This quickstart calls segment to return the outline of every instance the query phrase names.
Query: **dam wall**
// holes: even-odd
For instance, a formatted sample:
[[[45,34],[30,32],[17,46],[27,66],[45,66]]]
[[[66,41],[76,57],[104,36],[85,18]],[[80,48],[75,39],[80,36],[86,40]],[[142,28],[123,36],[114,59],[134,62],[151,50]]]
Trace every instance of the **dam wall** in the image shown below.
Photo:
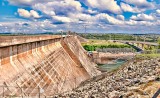
[[[26,39],[15,38],[13,39],[17,41],[13,43],[9,43],[9,42],[14,40],[12,39],[8,39],[11,40],[7,42],[3,41],[0,47],[0,96],[6,96],[4,95],[11,96],[38,96],[40,91],[42,95],[47,96],[51,96],[55,94],[65,92],[71,90],[76,87],[83,81],[84,81],[101,73],[96,69],[95,64],[91,62],[91,61],[87,56],[86,52],[85,51],[80,44],[80,43],[76,36],[70,36],[62,38],[57,36],[50,36],[40,37],[36,36],[38,37],[32,37],[32,40],[27,40],[27,36]],[[20,40],[24,40],[21,43]]]
[[[83,47],[81,45],[80,41],[77,39],[80,37],[76,36],[71,36],[70,38],[66,38],[64,41],[68,46],[69,48],[70,46],[71,51],[75,54],[80,61],[83,66],[90,75],[91,76],[95,76],[98,72],[91,67],[96,66],[96,65],[92,60],[92,59],[88,57],[87,53]],[[76,43],[75,41],[76,39]]]

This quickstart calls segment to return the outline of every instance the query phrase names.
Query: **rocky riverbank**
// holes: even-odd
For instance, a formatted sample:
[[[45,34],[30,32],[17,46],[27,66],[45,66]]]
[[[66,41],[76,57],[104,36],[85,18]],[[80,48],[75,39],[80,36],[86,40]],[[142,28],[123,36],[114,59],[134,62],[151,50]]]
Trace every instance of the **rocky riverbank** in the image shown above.
[[[107,73],[103,73],[105,74],[96,77],[83,83],[77,88],[72,91],[57,95],[58,98],[60,97],[81,98],[152,98],[152,97],[156,91],[160,88],[160,58],[155,58],[157,59],[143,60],[134,60],[123,66],[119,69],[113,72]]]

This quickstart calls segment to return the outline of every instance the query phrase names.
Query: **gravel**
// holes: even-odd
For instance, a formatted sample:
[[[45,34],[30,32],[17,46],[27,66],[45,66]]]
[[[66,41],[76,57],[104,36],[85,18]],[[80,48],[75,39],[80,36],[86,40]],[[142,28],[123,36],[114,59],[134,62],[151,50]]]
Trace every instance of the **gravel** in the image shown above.
[[[76,98],[135,98],[136,94],[135,96],[132,91],[134,89],[140,93],[140,94],[145,95],[145,92],[138,90],[135,88],[142,84],[154,81],[159,81],[160,79],[160,58],[156,58],[158,59],[144,60],[138,61],[134,60],[123,66],[118,70],[110,73],[106,73],[100,76],[95,77],[95,78],[83,83],[77,88],[72,91],[57,95],[55,97],[60,97],[67,98],[65,97]],[[142,97],[137,97],[140,98]]]

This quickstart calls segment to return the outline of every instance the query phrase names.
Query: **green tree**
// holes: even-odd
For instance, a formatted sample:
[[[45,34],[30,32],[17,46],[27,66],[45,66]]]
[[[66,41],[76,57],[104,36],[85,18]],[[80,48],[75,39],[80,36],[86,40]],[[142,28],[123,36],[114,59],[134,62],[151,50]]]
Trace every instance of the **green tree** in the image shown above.
[[[158,39],[158,45],[159,43],[158,49],[160,49],[160,36]]]

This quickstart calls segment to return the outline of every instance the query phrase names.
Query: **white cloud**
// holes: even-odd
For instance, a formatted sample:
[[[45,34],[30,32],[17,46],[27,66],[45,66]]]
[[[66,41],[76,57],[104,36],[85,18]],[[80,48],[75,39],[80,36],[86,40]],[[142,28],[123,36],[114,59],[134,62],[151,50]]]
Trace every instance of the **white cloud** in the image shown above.
[[[89,7],[93,8],[97,8],[103,11],[104,10],[114,13],[118,14],[121,13],[121,9],[117,3],[116,1],[112,0],[87,0],[87,3]]]
[[[104,19],[109,22],[113,25],[111,25],[107,23],[108,24],[106,24],[98,22],[98,20],[97,21],[97,23],[93,24],[89,24],[87,27],[87,32],[93,32],[97,33],[101,32],[106,33],[106,32],[111,33],[117,32],[122,33],[122,32],[127,33],[135,33],[135,32],[139,33],[139,32],[141,33],[142,31],[148,33],[151,31],[157,33],[158,33],[160,29],[159,30],[160,20],[152,22],[148,21],[136,21],[134,20],[124,21],[124,25],[122,21],[118,20],[111,16],[109,16],[106,14],[102,14],[90,18],[95,19],[99,19],[101,16],[101,19]],[[76,23],[71,24],[70,29],[68,28],[68,24],[54,25],[50,20],[38,21],[30,22],[32,21],[25,22],[21,20],[20,21],[8,22],[1,22],[0,31],[1,32],[5,33],[6,32],[17,33],[15,32],[28,33],[35,33],[52,32],[56,32],[59,30],[68,31],[68,29],[72,31],[80,32],[84,32],[84,28],[82,23],[81,25]],[[112,20],[113,21],[117,21],[121,22],[122,23],[118,24],[116,22],[114,26],[113,24]],[[22,25],[24,24],[29,24],[27,25]],[[110,21],[107,20],[110,20],[110,18],[112,21]]]
[[[8,0],[11,4],[16,5],[25,5],[26,6],[30,5],[35,1],[33,0]]]
[[[72,13],[70,14],[69,15],[70,18],[79,20],[84,21],[94,21],[93,18],[94,17],[88,14],[78,13],[76,14]]]
[[[22,9],[18,9],[18,12],[19,16],[27,18],[30,18],[31,16],[30,12],[28,10]]]
[[[124,22],[128,25],[137,26],[137,27],[142,26],[154,26],[156,22],[144,21],[140,21],[131,20]]]
[[[153,23],[148,21],[140,21],[140,23],[139,21],[140,25],[151,26],[153,25]]]
[[[103,13],[99,14],[95,16],[98,21],[99,18],[100,22],[102,19],[102,22],[106,22],[110,24],[120,25],[124,24],[124,22],[113,17],[107,14]]]
[[[158,14],[160,14],[160,9],[157,9],[156,12]]]
[[[89,9],[86,11],[90,14],[94,14],[99,13],[97,11],[90,9]]]
[[[8,0],[9,3],[14,5],[23,6],[31,6],[38,3],[43,3],[53,1],[51,0]]]
[[[148,0],[123,0],[127,3],[132,4],[139,7],[144,8],[154,8],[155,7],[153,3],[151,2],[146,1]]]
[[[82,9],[81,10],[81,5],[79,1],[73,0],[65,0],[65,2],[69,5],[73,7],[75,7],[76,10],[81,11]]]
[[[132,21],[133,20],[140,21],[151,21],[155,20],[155,17],[151,15],[143,14],[144,13],[140,14],[139,13],[136,17],[135,15],[131,16]]]
[[[34,5],[33,4],[33,8],[38,10],[44,13],[45,14],[52,16],[55,15],[54,8],[50,5],[52,4],[46,3],[44,7],[43,5],[45,4],[39,3],[38,3]]]
[[[120,4],[123,11],[128,12],[139,13],[145,10],[143,9],[138,9],[140,8],[130,6],[129,4],[122,3]]]
[[[50,16],[57,15],[65,15],[69,13],[77,13],[82,11],[81,5],[80,2],[72,0],[63,0],[57,1],[58,0],[50,2],[42,3],[38,3],[32,6],[34,9],[41,11],[41,12]]]
[[[88,24],[89,23],[96,24],[104,22],[104,23],[109,24],[113,24],[117,25],[119,24],[123,24],[125,23],[121,20],[124,20],[124,16],[123,15],[119,15],[120,19],[117,19],[112,16],[109,15],[105,13],[102,13],[92,16],[89,14],[84,14],[80,13],[78,14],[71,14],[68,16],[72,19],[75,19],[83,21],[83,23],[87,23]]]
[[[34,10],[35,9],[41,11],[43,14],[48,15],[46,16],[52,18],[53,23],[60,22],[68,23],[69,22],[77,22],[77,19],[73,18],[72,20],[69,16],[70,14],[74,13],[74,15],[79,14],[77,13],[82,13],[81,3],[79,1],[71,0],[57,0],[53,1],[44,3],[38,3],[32,6]]]
[[[20,16],[26,18],[32,18],[30,17],[36,18],[40,18],[39,14],[35,11],[33,10],[27,11],[29,10],[22,9],[18,9],[18,11],[17,11],[19,15]]]
[[[117,15],[117,19],[122,20],[124,21],[125,19],[126,18],[122,15]]]
[[[25,21],[24,23],[24,21],[8,22],[4,22],[0,23],[2,24],[2,28],[0,25],[0,32],[6,33],[4,32],[17,33],[19,32],[24,33],[41,33],[45,32],[49,31],[47,32],[52,32],[55,30],[52,30],[57,28],[57,26],[52,24],[51,21],[47,20],[43,20],[45,21],[33,21],[35,22],[31,21],[33,22],[29,21]],[[23,25],[26,24],[28,25]]]
[[[30,12],[31,16],[33,16],[35,18],[40,18],[40,16],[36,11],[32,10]]]
[[[55,20],[53,21],[58,21],[66,23],[72,22],[76,22],[76,20],[74,19],[68,18],[70,17],[58,16],[53,16],[51,17]]]
[[[131,20],[124,22],[128,25],[136,25],[137,23],[137,21]]]

